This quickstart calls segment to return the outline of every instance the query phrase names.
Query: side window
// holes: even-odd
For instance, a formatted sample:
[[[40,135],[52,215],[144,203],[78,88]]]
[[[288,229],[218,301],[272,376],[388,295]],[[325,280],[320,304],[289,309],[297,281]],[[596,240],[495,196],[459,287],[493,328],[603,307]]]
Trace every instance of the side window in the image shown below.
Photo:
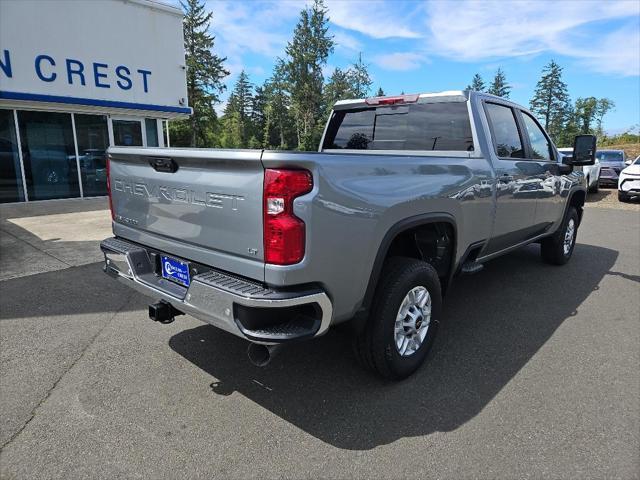
[[[522,115],[531,147],[532,151],[532,156],[534,159],[545,160],[550,160],[553,158],[551,152],[551,146],[547,138],[541,128],[529,114],[522,112]]]
[[[508,107],[491,103],[486,103],[486,111],[491,125],[496,147],[496,153],[499,157],[514,158],[524,158],[524,152],[520,136],[512,109]]]

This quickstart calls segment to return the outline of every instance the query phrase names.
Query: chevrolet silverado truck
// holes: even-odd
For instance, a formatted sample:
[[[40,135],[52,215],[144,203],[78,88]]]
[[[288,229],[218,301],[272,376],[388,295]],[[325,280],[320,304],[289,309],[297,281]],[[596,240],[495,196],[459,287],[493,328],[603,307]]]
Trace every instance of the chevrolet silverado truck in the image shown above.
[[[353,333],[356,356],[366,366],[386,378],[401,379],[410,375],[423,363],[434,340],[442,311],[442,297],[457,275],[479,273],[483,263],[532,242],[539,243],[543,260],[560,266],[571,258],[583,212],[586,192],[583,172],[573,166],[593,165],[596,143],[594,136],[577,136],[572,155],[563,158],[531,112],[505,99],[472,91],[447,92],[341,101],[336,104],[327,123],[318,152],[204,149],[112,147],[108,153],[108,185],[114,237],[102,241],[106,273],[156,300],[149,307],[150,318],[164,324],[185,313],[249,341],[248,356],[255,365],[265,365],[280,345],[321,336],[334,326],[348,321]]]

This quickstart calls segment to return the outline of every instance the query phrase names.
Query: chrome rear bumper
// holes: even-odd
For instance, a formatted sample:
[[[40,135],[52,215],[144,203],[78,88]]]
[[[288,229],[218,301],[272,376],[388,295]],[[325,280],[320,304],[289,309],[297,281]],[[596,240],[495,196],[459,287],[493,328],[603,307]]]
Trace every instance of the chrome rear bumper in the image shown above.
[[[276,290],[256,282],[213,269],[194,275],[188,288],[169,281],[156,274],[151,252],[143,246],[118,238],[108,238],[100,244],[105,257],[104,272],[147,296],[168,302],[180,311],[226,331],[256,343],[277,344],[322,335],[330,326],[332,315],[332,304],[326,293],[319,289]],[[267,325],[260,325],[247,317],[262,315],[270,319]],[[272,320],[281,316],[282,322]]]

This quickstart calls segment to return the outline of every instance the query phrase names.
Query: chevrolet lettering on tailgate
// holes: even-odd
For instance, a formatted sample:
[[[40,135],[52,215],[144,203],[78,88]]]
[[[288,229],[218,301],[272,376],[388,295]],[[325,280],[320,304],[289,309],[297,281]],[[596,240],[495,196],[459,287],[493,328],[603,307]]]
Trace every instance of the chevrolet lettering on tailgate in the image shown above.
[[[151,185],[141,182],[132,182],[121,179],[114,179],[113,184],[113,188],[118,191],[128,194],[151,198],[163,199],[172,202],[179,202],[205,206],[215,208],[229,208],[232,210],[238,210],[239,204],[244,200],[244,196],[226,194],[213,192],[200,192],[192,189],[159,185]]]

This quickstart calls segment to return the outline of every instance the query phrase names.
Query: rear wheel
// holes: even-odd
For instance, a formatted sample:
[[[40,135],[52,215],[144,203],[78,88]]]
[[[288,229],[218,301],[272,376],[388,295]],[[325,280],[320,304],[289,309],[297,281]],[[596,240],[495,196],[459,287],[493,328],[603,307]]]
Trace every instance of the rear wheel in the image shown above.
[[[354,350],[360,362],[365,366],[385,378],[399,380],[407,377],[416,371],[424,361],[431,347],[436,334],[442,301],[440,281],[434,268],[426,262],[404,257],[392,257],[387,262],[383,270],[380,282],[376,290],[376,295],[370,317],[363,332],[354,339]]]
[[[588,181],[588,192],[591,193],[598,193],[599,189],[598,181],[596,180],[592,186],[589,186],[590,178]]]
[[[576,242],[579,219],[576,207],[570,206],[566,214],[561,226],[555,234],[542,240],[541,245],[541,252],[543,260],[550,264],[563,265],[571,258]]]

